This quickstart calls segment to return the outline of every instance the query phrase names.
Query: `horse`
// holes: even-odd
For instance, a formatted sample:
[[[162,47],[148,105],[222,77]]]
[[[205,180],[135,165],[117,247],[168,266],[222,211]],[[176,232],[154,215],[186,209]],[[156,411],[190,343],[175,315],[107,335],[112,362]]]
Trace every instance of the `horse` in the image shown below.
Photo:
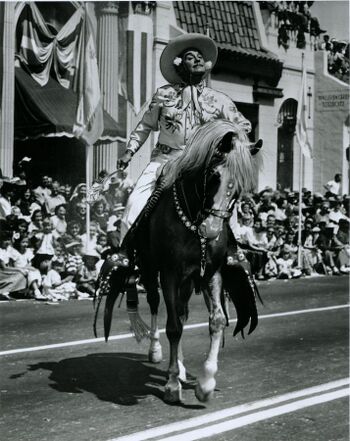
[[[134,232],[133,245],[137,256],[136,261],[140,271],[142,283],[146,291],[151,317],[149,360],[155,364],[163,360],[157,324],[157,317],[160,300],[159,279],[167,310],[166,334],[170,344],[170,357],[167,382],[165,388],[164,401],[170,403],[181,402],[181,381],[186,380],[186,372],[183,362],[181,343],[183,328],[188,316],[188,302],[193,292],[202,293],[209,313],[210,348],[195,388],[195,394],[198,400],[204,402],[212,397],[216,383],[217,361],[223,331],[228,322],[224,291],[228,293],[236,308],[237,320],[234,335],[243,331],[250,321],[249,334],[257,327],[258,315],[255,301],[257,290],[252,278],[247,277],[244,269],[239,265],[229,266],[226,263],[229,244],[235,242],[228,221],[232,214],[235,202],[241,193],[251,191],[255,185],[256,171],[247,135],[237,124],[224,120],[217,120],[203,125],[192,135],[182,155],[164,166],[157,203],[150,214],[140,223]],[[127,269],[120,267],[110,279],[104,315],[106,341],[110,330],[113,306],[121,290],[122,271]]]

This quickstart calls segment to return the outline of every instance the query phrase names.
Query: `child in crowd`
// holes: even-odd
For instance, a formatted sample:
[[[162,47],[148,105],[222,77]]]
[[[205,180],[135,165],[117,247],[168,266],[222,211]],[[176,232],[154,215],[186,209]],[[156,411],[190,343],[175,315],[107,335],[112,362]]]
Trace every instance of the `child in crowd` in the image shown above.
[[[276,260],[277,265],[278,269],[278,274],[277,278],[280,279],[286,279],[297,278],[301,276],[301,272],[298,268],[294,268],[294,259],[290,257],[290,253],[288,250],[284,249],[282,252],[282,256]]]
[[[18,219],[16,227],[14,231],[14,239],[16,240],[23,237],[27,237],[28,233],[28,223],[25,219],[21,218],[23,219]]]
[[[60,272],[63,272],[64,267],[63,266],[62,261],[53,259],[52,261],[46,260],[42,262],[40,268],[43,275],[43,295],[45,299],[53,301],[64,300],[68,300],[76,296],[76,284],[72,282],[73,276],[69,275],[62,280]]]
[[[42,299],[42,295],[39,288],[41,284],[41,276],[39,271],[31,265],[34,255],[32,250],[29,246],[29,242],[28,238],[24,237],[14,242],[14,246],[11,254],[13,262],[13,267],[22,269],[25,273],[27,278],[28,283],[27,285],[31,294],[32,293],[34,298],[38,300]]]
[[[73,276],[75,281],[77,275],[81,270],[83,265],[82,254],[82,243],[79,241],[73,241],[65,246],[68,255],[66,261],[66,267],[65,265],[66,274]]]
[[[37,239],[38,239],[37,250],[34,261],[35,266],[38,267],[42,261],[49,259],[49,260],[53,258],[55,254],[55,249],[58,243],[57,238],[58,240],[58,234],[53,231],[51,219],[46,217],[43,222],[43,232],[36,235]]]
[[[59,239],[61,243],[66,244],[67,244],[73,241],[80,241],[80,226],[78,222],[74,221],[70,221],[67,225],[67,229],[66,233],[62,235],[60,239]]]
[[[87,293],[90,297],[94,295],[96,283],[98,275],[96,263],[101,259],[95,249],[91,249],[84,254],[83,259],[83,264],[81,269],[77,277],[78,282],[77,283],[77,288],[79,292]]]
[[[98,228],[100,232],[105,232],[107,231],[107,227],[109,216],[109,215],[106,209],[105,204],[103,200],[98,200],[93,206],[92,210],[91,219],[94,221],[98,224]]]
[[[107,237],[106,234],[99,234],[97,237],[96,250],[99,254],[101,257],[109,248],[107,241]]]
[[[86,233],[82,234],[80,237],[83,247],[84,250],[94,248],[92,249],[96,249],[97,240],[98,234],[98,230],[99,228],[97,223],[95,222],[91,222],[90,225],[90,232],[89,239]]]

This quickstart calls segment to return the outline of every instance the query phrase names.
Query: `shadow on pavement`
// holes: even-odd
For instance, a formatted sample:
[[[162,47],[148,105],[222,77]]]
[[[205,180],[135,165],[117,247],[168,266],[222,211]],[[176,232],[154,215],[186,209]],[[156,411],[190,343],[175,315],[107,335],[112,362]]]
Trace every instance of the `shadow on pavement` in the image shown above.
[[[28,366],[28,371],[45,370],[52,371],[48,378],[53,381],[49,386],[59,392],[68,393],[78,393],[89,392],[93,394],[99,399],[121,405],[129,406],[137,404],[140,400],[152,395],[163,401],[163,392],[167,379],[167,373],[149,362],[145,355],[130,353],[98,353],[80,357],[65,359],[58,362],[43,362]],[[198,409],[205,408],[201,405],[186,405],[182,403],[177,405],[185,408]],[[183,384],[183,389],[194,389],[194,382]]]

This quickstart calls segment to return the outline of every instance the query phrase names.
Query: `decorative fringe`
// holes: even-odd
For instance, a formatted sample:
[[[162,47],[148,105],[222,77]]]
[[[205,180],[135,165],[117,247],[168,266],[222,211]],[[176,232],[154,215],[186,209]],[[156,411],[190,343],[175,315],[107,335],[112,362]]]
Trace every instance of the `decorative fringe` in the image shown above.
[[[129,309],[127,310],[129,318],[130,321],[131,331],[136,339],[136,340],[139,344],[144,338],[150,338],[150,328],[141,318],[137,309]]]
[[[104,295],[100,295],[100,291],[97,297],[95,296],[94,298],[93,305],[95,309],[94,319],[93,324],[93,330],[95,338],[97,338],[97,322],[98,314],[103,296]]]

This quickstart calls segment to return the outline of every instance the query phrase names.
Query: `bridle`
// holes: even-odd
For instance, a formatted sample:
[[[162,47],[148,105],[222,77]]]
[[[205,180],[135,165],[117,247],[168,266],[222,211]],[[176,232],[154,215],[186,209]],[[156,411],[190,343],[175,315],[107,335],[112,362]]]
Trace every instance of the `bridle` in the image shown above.
[[[173,185],[173,196],[175,209],[180,220],[184,226],[199,238],[201,247],[201,276],[204,275],[206,264],[206,253],[208,238],[202,235],[200,228],[200,224],[210,215],[225,220],[229,219],[232,215],[232,214],[236,200],[236,198],[232,198],[232,191],[234,184],[230,181],[227,186],[226,193],[226,198],[228,201],[226,209],[205,208],[207,185],[207,178],[209,167],[206,167],[204,174],[204,179],[202,191],[204,196],[203,199],[202,207],[197,215],[197,219],[193,221],[191,214],[191,210],[186,195],[182,180],[175,181]],[[195,192],[199,198],[198,185],[196,182],[195,187]],[[186,208],[185,210],[180,201],[179,195],[180,194]]]

